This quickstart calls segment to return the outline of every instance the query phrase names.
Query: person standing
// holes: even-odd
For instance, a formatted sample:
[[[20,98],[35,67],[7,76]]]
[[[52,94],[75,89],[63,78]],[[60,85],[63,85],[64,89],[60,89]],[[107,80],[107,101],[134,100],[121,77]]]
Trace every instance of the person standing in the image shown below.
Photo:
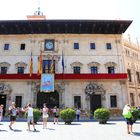
[[[34,122],[33,113],[33,109],[31,105],[32,104],[28,104],[25,108],[24,110],[27,112],[27,119],[28,129],[26,130],[31,131],[30,128],[30,124],[32,123],[34,130],[35,131],[36,131]]]
[[[3,117],[3,109],[4,105],[2,103],[0,106],[0,123],[2,121]]]
[[[49,116],[48,113],[49,109],[47,107],[46,103],[44,103],[42,111],[43,115],[43,129],[47,128],[47,121]]]
[[[76,116],[78,122],[79,121],[81,112],[79,108],[77,108],[76,112]]]
[[[59,109],[55,106],[53,110],[54,120],[54,124],[57,123],[58,124],[59,113]]]
[[[132,117],[133,117],[131,112],[131,108],[129,104],[125,105],[125,106],[123,110],[123,115],[126,120],[127,126],[127,132],[128,134],[132,134],[133,132],[133,127],[132,129],[133,123]]]
[[[9,126],[10,130],[13,130],[12,126],[16,121],[16,119],[17,111],[15,102],[12,102],[11,106],[9,107],[10,117],[10,125]]]

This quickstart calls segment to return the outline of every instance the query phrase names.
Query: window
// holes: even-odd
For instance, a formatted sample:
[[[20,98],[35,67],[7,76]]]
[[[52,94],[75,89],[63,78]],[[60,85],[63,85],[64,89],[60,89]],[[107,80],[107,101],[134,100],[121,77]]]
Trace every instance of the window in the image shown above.
[[[18,67],[17,69],[17,73],[20,74],[24,74],[24,67]]]
[[[21,50],[25,50],[25,44],[21,44],[20,49]]]
[[[130,102],[131,106],[135,106],[134,99],[134,94],[132,93],[130,93]]]
[[[74,43],[74,49],[79,49],[79,43]]]
[[[81,108],[81,96],[74,96],[74,107],[77,108]]]
[[[97,66],[92,66],[91,69],[91,73],[93,74],[97,74],[98,73],[98,69]]]
[[[110,74],[114,74],[115,72],[115,70],[113,66],[109,67],[108,68],[108,73]]]
[[[73,66],[73,73],[78,74],[80,74],[80,67],[79,66],[75,66],[74,68]]]
[[[4,44],[4,50],[9,50],[9,44]]]
[[[90,49],[95,49],[95,43],[90,43]]]
[[[129,82],[132,82],[131,74],[131,70],[127,69],[128,78]]]
[[[16,107],[20,107],[21,109],[22,105],[22,96],[16,96],[15,100],[16,106]]]
[[[7,67],[1,67],[1,74],[6,74],[7,72]]]
[[[106,43],[106,48],[108,49],[112,49],[111,43]]]
[[[116,95],[112,95],[111,97],[110,95],[110,106],[113,107],[117,107],[117,99]]]
[[[52,65],[52,60],[43,60],[43,73],[52,73],[50,72],[55,73],[55,60],[53,60],[53,64]]]
[[[137,82],[140,83],[140,77],[139,72],[136,72]]]

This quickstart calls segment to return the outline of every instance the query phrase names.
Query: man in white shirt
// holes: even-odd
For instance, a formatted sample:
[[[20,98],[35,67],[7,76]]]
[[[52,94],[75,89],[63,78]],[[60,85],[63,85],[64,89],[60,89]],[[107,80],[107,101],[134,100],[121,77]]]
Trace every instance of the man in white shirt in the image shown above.
[[[34,122],[33,113],[33,109],[31,105],[32,104],[28,104],[26,108],[25,107],[25,111],[27,111],[27,119],[28,127],[28,131],[30,131],[30,124],[32,123],[34,130],[35,131],[36,131]]]

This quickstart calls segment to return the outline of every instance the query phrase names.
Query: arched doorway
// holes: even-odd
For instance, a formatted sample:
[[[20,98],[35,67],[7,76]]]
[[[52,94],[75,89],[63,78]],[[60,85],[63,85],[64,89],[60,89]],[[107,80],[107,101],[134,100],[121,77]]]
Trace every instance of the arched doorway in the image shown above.
[[[86,99],[89,104],[89,108],[91,112],[94,112],[97,108],[101,108],[102,106],[102,102],[105,98],[105,91],[102,86],[97,84],[98,83],[89,83],[86,87],[85,89]]]
[[[55,108],[53,107],[55,106],[59,107],[59,94],[57,90],[53,91],[55,92],[44,93],[46,92],[38,92],[37,95],[37,106],[38,108],[42,108],[44,103],[48,104],[47,105],[47,107],[51,108]]]

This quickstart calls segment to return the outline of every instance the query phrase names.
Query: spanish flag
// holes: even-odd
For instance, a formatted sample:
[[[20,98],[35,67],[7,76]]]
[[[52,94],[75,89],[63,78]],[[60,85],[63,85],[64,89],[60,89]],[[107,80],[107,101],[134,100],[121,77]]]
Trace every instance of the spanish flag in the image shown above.
[[[50,73],[54,73],[54,56],[53,54],[52,58],[50,70]]]
[[[37,74],[39,77],[42,73],[42,51],[40,51],[40,56],[38,58],[38,69]]]
[[[32,53],[31,51],[30,63],[29,72],[30,78],[32,76],[33,70],[33,62]]]

